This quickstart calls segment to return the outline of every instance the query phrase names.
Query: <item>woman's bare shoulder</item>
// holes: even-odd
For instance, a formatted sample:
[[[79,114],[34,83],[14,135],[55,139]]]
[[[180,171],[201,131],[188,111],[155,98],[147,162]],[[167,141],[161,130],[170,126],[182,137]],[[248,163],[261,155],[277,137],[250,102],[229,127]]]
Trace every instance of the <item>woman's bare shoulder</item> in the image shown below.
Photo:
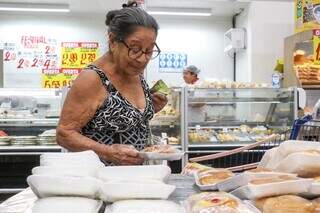
[[[83,70],[74,81],[70,91],[77,93],[80,93],[82,97],[83,96],[97,95],[97,92],[100,92],[103,87],[101,80],[99,76],[95,71],[88,69],[85,70]]]

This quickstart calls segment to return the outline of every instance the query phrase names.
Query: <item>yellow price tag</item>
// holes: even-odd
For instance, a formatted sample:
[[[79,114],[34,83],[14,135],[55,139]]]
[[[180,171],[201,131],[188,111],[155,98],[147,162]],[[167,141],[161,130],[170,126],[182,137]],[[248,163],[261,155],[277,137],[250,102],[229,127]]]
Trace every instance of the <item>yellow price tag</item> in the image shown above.
[[[320,30],[314,30],[313,43],[314,52],[313,53],[314,64],[319,65],[320,65]]]
[[[98,43],[96,42],[64,42],[62,43],[61,54],[61,68],[65,69],[82,68],[83,68],[97,59],[98,55]]]

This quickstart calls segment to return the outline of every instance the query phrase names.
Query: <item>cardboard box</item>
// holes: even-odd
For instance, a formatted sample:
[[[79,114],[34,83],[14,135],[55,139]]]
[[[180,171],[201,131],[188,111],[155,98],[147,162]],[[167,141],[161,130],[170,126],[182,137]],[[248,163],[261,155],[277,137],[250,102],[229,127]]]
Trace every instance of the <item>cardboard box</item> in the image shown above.
[[[307,30],[316,29],[320,29],[320,0],[295,0],[295,31],[298,32],[302,32]]]

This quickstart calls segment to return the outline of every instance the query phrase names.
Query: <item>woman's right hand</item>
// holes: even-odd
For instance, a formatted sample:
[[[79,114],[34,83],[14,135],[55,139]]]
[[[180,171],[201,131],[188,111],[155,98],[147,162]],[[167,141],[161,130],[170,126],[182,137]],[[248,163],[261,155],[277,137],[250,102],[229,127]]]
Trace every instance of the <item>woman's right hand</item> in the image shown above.
[[[144,160],[144,159],[139,156],[138,152],[133,146],[129,145],[118,144],[114,144],[105,147],[104,152],[101,157],[106,160],[112,162],[117,165],[139,165],[143,164]]]

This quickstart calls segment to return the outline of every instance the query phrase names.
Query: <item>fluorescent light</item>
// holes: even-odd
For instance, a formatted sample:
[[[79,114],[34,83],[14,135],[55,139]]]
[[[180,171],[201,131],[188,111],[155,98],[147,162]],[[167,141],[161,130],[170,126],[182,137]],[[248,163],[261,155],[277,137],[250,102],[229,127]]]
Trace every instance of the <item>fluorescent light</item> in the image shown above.
[[[211,16],[211,13],[204,13],[188,12],[175,12],[159,11],[152,11],[148,12],[149,14],[154,15],[168,15],[185,16]]]
[[[30,4],[24,3],[0,3],[0,11],[7,11],[26,12],[70,12],[69,5],[65,4],[42,4],[28,3]]]
[[[160,15],[185,16],[210,16],[212,15],[211,10],[210,8],[176,8],[172,7],[168,8],[162,7],[155,8],[157,7],[147,7],[147,12],[152,15]]]

